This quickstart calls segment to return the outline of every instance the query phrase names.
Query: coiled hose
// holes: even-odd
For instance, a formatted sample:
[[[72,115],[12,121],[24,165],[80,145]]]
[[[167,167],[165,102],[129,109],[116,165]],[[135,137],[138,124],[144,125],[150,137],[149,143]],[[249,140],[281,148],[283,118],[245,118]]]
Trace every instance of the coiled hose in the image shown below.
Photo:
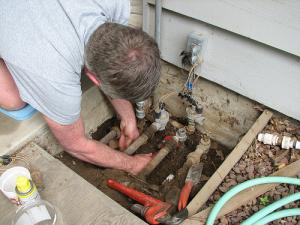
[[[261,178],[258,178],[247,181],[235,186],[222,196],[215,205],[210,213],[206,223],[206,225],[213,225],[214,222],[219,212],[226,202],[232,198],[236,194],[248,188],[258,185],[262,184],[277,183],[283,183],[296,185],[300,185],[300,179],[287,177],[265,177]],[[242,223],[240,225],[251,225],[264,224],[263,221],[272,221],[278,218],[286,217],[290,215],[300,215],[299,209],[293,210],[294,211],[288,210],[283,210],[275,213],[269,214],[270,213],[286,204],[296,200],[300,199],[300,192],[295,194],[291,195],[281,199],[269,205],[256,213]]]

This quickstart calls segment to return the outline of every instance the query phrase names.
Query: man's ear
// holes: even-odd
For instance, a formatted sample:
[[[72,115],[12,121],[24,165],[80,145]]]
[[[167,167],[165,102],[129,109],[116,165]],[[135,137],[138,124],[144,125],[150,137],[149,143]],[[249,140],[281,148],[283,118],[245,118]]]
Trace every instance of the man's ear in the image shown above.
[[[101,85],[101,81],[96,77],[96,75],[85,67],[84,70],[85,73],[94,84],[99,87]]]

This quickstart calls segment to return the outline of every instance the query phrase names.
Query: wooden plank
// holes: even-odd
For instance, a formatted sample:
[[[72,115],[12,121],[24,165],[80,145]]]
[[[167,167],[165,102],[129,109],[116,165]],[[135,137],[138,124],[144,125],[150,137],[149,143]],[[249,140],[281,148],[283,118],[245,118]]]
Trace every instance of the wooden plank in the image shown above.
[[[240,159],[247,150],[257,135],[266,125],[272,116],[272,112],[265,110],[249,130],[246,134],[232,151],[221,165],[217,170],[206,183],[203,187],[188,205],[187,207],[190,216],[195,214],[205,203],[221,183],[226,176],[232,168]]]
[[[237,209],[243,205],[247,204],[249,201],[254,199],[273,189],[280,184],[266,184],[264,185],[259,185],[245,190],[236,195],[225,204],[218,215],[218,218],[227,214]],[[297,160],[297,161],[277,171],[270,176],[281,176],[294,177],[300,174],[300,160]],[[182,223],[182,225],[199,225],[199,221],[205,223],[206,220],[212,208],[213,207],[208,207],[208,208],[196,214],[187,220]]]
[[[250,1],[246,0],[228,0],[224,1],[216,0],[188,0],[184,1],[180,0],[174,0],[170,1],[163,1],[163,7],[177,13],[212,25],[246,37],[265,44],[290,53],[295,55],[300,56],[300,42],[297,40],[300,35],[300,1],[296,0],[283,1],[263,0],[265,1],[255,0]],[[153,0],[149,0],[147,1],[153,3]]]
[[[75,173],[58,160],[54,158],[45,151],[35,144],[31,142],[26,148],[21,151],[22,154],[31,156],[28,159],[33,166],[42,172],[45,188],[41,193],[42,198],[53,204],[59,211],[63,219],[63,224],[68,225],[90,225],[94,224],[113,225],[121,224],[136,225],[146,225],[146,223],[122,207]],[[0,209],[1,215],[0,220],[0,224],[10,224],[11,220],[15,213],[15,207],[2,195],[0,195]]]

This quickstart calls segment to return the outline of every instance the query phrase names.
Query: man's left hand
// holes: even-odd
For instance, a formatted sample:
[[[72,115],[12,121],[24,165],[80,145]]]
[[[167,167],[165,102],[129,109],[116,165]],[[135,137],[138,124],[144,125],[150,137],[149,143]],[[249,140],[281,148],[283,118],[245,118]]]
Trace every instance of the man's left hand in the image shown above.
[[[125,149],[139,136],[139,132],[136,125],[136,121],[135,120],[131,121],[121,120],[120,127],[121,132],[119,142],[119,146],[120,150],[124,150]]]

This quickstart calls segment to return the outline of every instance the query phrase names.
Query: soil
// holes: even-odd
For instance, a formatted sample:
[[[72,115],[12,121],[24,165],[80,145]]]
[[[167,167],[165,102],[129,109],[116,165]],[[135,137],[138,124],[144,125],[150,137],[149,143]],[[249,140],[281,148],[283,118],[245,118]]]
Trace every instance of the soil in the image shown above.
[[[145,181],[124,172],[118,170],[101,168],[81,161],[65,153],[56,156],[65,164],[103,192],[123,206],[129,208],[134,202],[123,195],[107,187],[106,184],[107,179],[113,178],[134,188],[159,199],[171,202],[167,196],[176,196],[171,190],[175,184],[178,191],[184,185],[184,178],[178,178],[178,171],[182,166],[185,161],[187,155],[195,149],[201,137],[201,133],[196,133],[188,137],[188,140],[170,153]],[[269,175],[281,168],[296,160],[300,159],[300,153],[293,150],[283,150],[277,146],[268,146],[255,140],[242,158],[233,168],[224,181],[210,198],[205,207],[212,206],[223,194],[233,186],[246,180]],[[236,210],[219,219],[215,224],[230,225],[238,224],[260,209],[273,202],[289,194],[300,191],[299,187],[292,185],[279,185],[279,186]],[[204,165],[201,181],[193,191],[190,198],[197,193],[209,178],[222,163],[230,151],[213,140],[210,150],[207,155],[203,155],[201,159]],[[300,140],[300,131],[299,127],[295,127],[290,121],[278,118],[272,118],[270,122],[265,128],[263,132],[277,133],[283,135],[296,137]],[[137,153],[146,153],[158,151],[164,144],[164,137],[175,134],[175,129],[168,124],[166,131],[158,132],[144,145],[139,148]],[[108,132],[113,125],[118,125],[119,122],[114,118],[105,122],[99,128],[93,135],[93,138],[99,140]],[[287,217],[269,224],[300,224],[300,217]],[[300,207],[300,200],[283,207],[288,208]],[[163,182],[169,174],[175,174],[175,179],[170,182]],[[180,118],[173,118],[184,124],[186,121]],[[146,122],[146,126],[149,126],[150,122]]]
[[[271,146],[255,141],[241,159],[234,167],[214,194],[210,198],[206,206],[212,206],[222,195],[224,193],[233,186],[246,180],[269,175],[292,162],[300,159],[300,155],[299,151],[291,150],[283,150],[278,146]],[[300,187],[292,185],[278,185],[275,189],[270,191],[248,203],[248,204],[220,218],[215,224],[220,224],[224,225],[231,224],[240,224],[240,222],[246,219],[260,209],[273,202],[274,201],[293,193],[300,191]],[[265,128],[263,132],[276,133],[283,135],[296,137],[299,141],[300,136],[299,128],[293,125],[290,121],[278,118],[273,118]],[[295,217],[290,217],[275,221],[268,224],[300,224],[300,216]],[[300,201],[296,201],[285,206],[281,209],[293,208],[300,207]]]
[[[188,137],[188,140],[170,153],[150,175],[145,181],[124,172],[118,170],[101,168],[77,159],[64,152],[56,156],[61,161],[70,168],[100,190],[126,208],[130,208],[133,203],[133,201],[121,194],[107,187],[106,183],[107,179],[112,178],[117,180],[145,193],[165,201],[168,194],[165,190],[170,188],[170,185],[166,188],[162,184],[168,175],[172,174],[176,175],[178,169],[182,167],[186,159],[186,156],[195,149],[198,144],[201,137],[201,133],[196,133]],[[212,142],[212,146],[211,149],[207,155],[203,155],[201,161],[205,162],[201,182],[192,192],[191,197],[192,198],[221,164],[225,157],[230,151],[216,142]],[[144,145],[139,148],[136,153],[142,153],[157,152],[164,144],[164,138],[167,136],[174,136],[176,131],[171,125],[168,125],[165,131],[158,132]],[[109,132],[112,126],[118,125],[119,121],[114,118],[109,120],[108,120],[100,126],[94,134],[92,134],[93,139],[99,140]],[[177,179],[175,184],[180,192],[180,190],[184,183],[184,178],[180,178],[180,180]],[[186,120],[175,118],[177,120],[184,123]],[[149,126],[151,122],[146,122],[144,126]]]

